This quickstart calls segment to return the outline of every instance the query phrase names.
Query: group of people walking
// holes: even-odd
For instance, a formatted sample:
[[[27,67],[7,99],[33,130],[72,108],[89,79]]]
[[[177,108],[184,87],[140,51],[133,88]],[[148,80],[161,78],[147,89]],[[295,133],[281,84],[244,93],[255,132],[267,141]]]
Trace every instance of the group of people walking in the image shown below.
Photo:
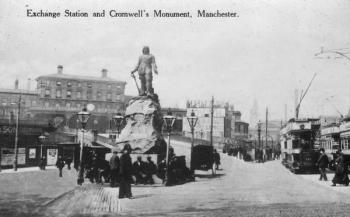
[[[344,159],[344,155],[340,149],[339,151],[337,151],[335,159],[333,163],[334,163],[333,167],[334,167],[335,172],[334,176],[332,180],[332,186],[336,186],[336,184],[343,184],[348,187],[350,180],[349,182],[348,171],[348,162]],[[320,155],[317,164],[319,168],[320,173],[320,177],[319,180],[323,180],[325,181],[329,180],[327,178],[326,169],[329,165],[329,161],[328,157],[325,153],[325,151],[322,147],[320,150]]]

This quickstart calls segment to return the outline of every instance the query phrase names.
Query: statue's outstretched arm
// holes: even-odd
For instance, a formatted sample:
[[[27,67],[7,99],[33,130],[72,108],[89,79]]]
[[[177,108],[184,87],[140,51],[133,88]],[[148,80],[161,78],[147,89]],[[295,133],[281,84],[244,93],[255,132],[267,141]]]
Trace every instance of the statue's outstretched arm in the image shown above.
[[[153,55],[152,60],[152,68],[155,74],[158,74],[158,71],[157,66],[155,61],[155,57]]]

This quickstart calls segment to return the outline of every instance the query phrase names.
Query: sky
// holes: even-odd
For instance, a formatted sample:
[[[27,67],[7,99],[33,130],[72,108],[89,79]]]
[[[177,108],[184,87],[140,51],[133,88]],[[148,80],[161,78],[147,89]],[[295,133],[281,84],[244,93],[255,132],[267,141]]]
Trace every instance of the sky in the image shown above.
[[[300,116],[337,115],[337,110],[344,114],[348,112],[350,105],[350,61],[331,54],[323,54],[316,58],[314,53],[329,49],[350,48],[350,0],[327,0],[253,0],[249,1],[229,0],[168,1],[158,0],[119,1],[111,0],[94,1],[90,0],[16,1],[0,0],[0,88],[13,88],[15,78],[19,79],[21,88],[25,88],[28,77],[32,79],[32,88],[35,88],[35,78],[41,75],[56,73],[56,65],[64,65],[64,73],[80,75],[100,76],[102,67],[107,69],[110,77],[127,82],[126,95],[136,95],[137,91],[130,74],[144,45],[148,45],[157,62],[159,75],[154,76],[154,87],[163,107],[185,107],[186,100],[210,100],[211,96],[220,101],[226,101],[242,112],[243,119],[249,122],[249,114],[255,98],[258,102],[259,118],[263,120],[264,110],[268,106],[270,119],[284,119],[284,108],[287,103],[288,119],[294,115],[295,89],[305,90],[314,73],[318,73],[303,101],[300,111]],[[193,19],[179,18],[79,18],[32,18],[26,16],[26,9],[62,12],[66,9],[90,12],[113,9],[122,12],[132,12],[140,9],[151,12],[157,9],[175,12],[191,11]],[[239,18],[195,18],[196,12],[204,9],[210,11],[227,11],[238,12]]]

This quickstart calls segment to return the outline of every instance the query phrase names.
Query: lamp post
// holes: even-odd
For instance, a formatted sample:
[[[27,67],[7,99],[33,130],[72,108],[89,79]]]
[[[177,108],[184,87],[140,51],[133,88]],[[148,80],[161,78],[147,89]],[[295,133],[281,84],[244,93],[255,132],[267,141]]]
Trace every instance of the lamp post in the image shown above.
[[[46,136],[42,135],[38,137],[41,144],[40,145],[40,158],[44,157],[43,156],[42,154],[43,152],[43,144],[46,138]]]
[[[85,129],[89,118],[91,114],[89,112],[88,113],[86,108],[82,108],[84,109],[82,111],[78,113],[78,118],[81,123],[82,127],[82,137],[80,147],[80,157],[79,170],[77,182],[78,185],[82,185],[83,181],[84,183],[84,179],[83,175],[84,173],[82,159],[83,161],[83,153],[84,139]]]
[[[260,152],[261,146],[261,128],[262,122],[259,120],[257,124],[258,130],[258,140],[259,154],[259,161],[262,160],[260,154],[261,156]]]
[[[124,116],[121,115],[121,113],[117,113],[114,117],[113,115],[113,118],[112,118],[115,124],[117,132],[118,138],[119,138],[120,133],[122,124],[124,119]]]
[[[170,135],[171,135],[172,128],[176,119],[177,118],[173,116],[170,110],[169,110],[166,116],[163,117],[163,120],[165,124],[168,135],[168,141],[166,151],[166,171],[165,178],[164,182],[166,186],[167,184],[168,179],[168,175],[169,157],[170,139]]]
[[[76,123],[76,132],[75,141],[77,144],[78,140],[78,129],[79,119],[77,116]]]
[[[16,124],[15,139],[14,156],[13,167],[14,171],[17,171],[18,154],[18,138],[19,122],[20,111],[22,99],[22,95],[20,94],[18,102],[11,104],[17,104],[17,111]]]
[[[193,174],[194,174],[194,170],[193,166],[194,168],[193,161],[193,155],[194,139],[194,129],[197,123],[198,119],[198,118],[195,114],[193,110],[192,110],[191,115],[187,117],[187,121],[188,120],[191,131],[192,136],[191,141],[191,156],[190,165],[190,169],[192,173]]]

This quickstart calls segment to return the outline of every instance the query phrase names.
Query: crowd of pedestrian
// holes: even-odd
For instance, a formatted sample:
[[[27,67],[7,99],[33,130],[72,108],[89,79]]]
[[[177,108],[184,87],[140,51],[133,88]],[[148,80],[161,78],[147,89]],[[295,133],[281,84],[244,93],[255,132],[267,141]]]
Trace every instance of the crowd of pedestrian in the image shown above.
[[[131,184],[139,185],[142,184],[146,185],[149,184],[161,183],[162,180],[167,185],[173,185],[180,184],[193,179],[193,175],[190,170],[186,167],[185,156],[176,156],[172,147],[169,151],[168,164],[168,171],[165,160],[162,160],[158,165],[153,161],[151,156],[147,156],[147,160],[145,162],[140,155],[133,163],[130,155],[131,151],[131,144],[126,144],[121,152],[121,153],[113,149],[112,155],[108,161],[93,151],[86,152],[83,161],[83,172],[85,177],[92,183],[102,184],[105,183],[109,183],[110,187],[119,187],[119,198],[133,198],[131,190]],[[72,158],[68,157],[64,158],[60,155],[59,155],[56,162],[56,166],[58,169],[58,176],[63,177],[63,169],[67,164],[67,170],[71,169]],[[214,162],[213,166],[217,169],[219,169],[220,161],[220,155],[215,150],[214,155]],[[46,159],[42,158],[39,163],[40,169],[45,169]]]

